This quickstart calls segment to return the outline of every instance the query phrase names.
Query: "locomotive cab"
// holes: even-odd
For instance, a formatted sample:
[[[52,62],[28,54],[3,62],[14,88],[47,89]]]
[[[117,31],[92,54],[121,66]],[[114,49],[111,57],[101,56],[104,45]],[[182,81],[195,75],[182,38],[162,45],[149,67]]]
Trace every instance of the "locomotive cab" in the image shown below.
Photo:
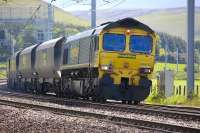
[[[119,20],[115,22],[110,22],[90,30],[82,32],[73,36],[67,38],[66,43],[64,47],[63,62],[61,69],[63,85],[63,90],[69,95],[84,97],[91,97],[97,99],[112,99],[116,100],[137,101],[142,101],[148,96],[150,91],[151,83],[150,77],[153,70],[154,63],[155,51],[156,36],[154,31],[144,24],[134,19],[130,18],[124,18],[126,19]]]
[[[154,34],[150,34],[144,30],[127,28],[116,28],[103,31],[100,37],[101,42],[99,42],[100,46],[99,65],[99,77],[101,80],[102,87],[107,86],[105,90],[105,95],[110,95],[110,93],[117,93],[113,95],[117,99],[131,100],[138,101],[144,100],[149,94],[150,91],[151,81],[149,80],[152,72],[153,71],[155,51],[155,43]]]
[[[128,19],[120,20],[116,23],[112,23],[108,26],[104,27],[104,28],[99,35],[99,72],[100,88],[103,88],[101,92],[104,97],[113,98],[111,99],[121,100],[136,101],[136,102],[144,100],[149,94],[152,83],[150,79],[153,71],[155,61],[154,60],[155,54],[156,34],[147,26],[135,20],[127,18]]]

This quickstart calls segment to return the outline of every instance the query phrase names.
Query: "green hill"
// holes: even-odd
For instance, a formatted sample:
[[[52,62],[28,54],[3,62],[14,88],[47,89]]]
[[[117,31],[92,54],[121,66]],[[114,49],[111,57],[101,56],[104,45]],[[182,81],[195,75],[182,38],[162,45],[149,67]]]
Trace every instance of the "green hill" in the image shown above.
[[[151,13],[141,16],[137,17],[137,19],[143,22],[148,25],[155,30],[161,32],[165,32],[172,35],[178,36],[184,39],[186,39],[187,33],[187,27],[186,29],[187,23],[187,13],[186,9],[182,8],[178,8],[180,9],[170,9],[155,11]],[[200,9],[198,8],[197,7],[195,18],[196,18],[195,23],[195,38],[196,40],[200,40],[200,19],[199,21],[200,15]]]
[[[88,27],[89,25],[88,21],[85,20],[74,16],[68,12],[65,11],[59,8],[55,7],[54,8],[54,18],[55,22],[57,22],[69,25],[78,26]],[[7,7],[5,6],[12,7],[37,7],[41,4],[43,8],[46,8],[47,10],[47,3],[41,0],[17,0],[19,1],[15,0],[7,0],[7,3],[2,1],[0,1],[0,6],[2,6]],[[23,15],[22,17],[24,17]]]
[[[89,25],[88,21],[81,19],[72,15],[68,12],[62,10],[58,8],[56,8],[54,13],[55,17],[55,22],[57,22],[61,23],[75,25],[76,27],[76,25],[80,26],[89,27]]]
[[[100,24],[108,21],[112,21],[120,19],[127,17],[132,17],[137,19],[145,23],[155,30],[159,32],[165,32],[171,35],[177,36],[182,38],[182,39],[186,40],[187,32],[187,27],[186,29],[187,23],[187,13],[186,8],[170,8],[168,9],[127,9],[99,10],[97,12],[97,23]],[[196,22],[195,20],[196,25],[195,30],[195,34],[196,40],[200,40],[200,9],[199,7],[195,9],[196,15]],[[89,21],[90,20],[89,11],[73,11],[72,14],[81,18],[83,18]]]

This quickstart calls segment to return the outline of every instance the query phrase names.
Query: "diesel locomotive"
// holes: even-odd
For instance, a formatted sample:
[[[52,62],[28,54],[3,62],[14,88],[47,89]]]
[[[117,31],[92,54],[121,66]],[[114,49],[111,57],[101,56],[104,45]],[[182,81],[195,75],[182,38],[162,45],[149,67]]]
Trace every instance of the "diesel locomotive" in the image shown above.
[[[105,101],[107,99],[120,100],[124,102],[128,101],[130,104],[133,100],[136,104],[148,97],[152,83],[151,76],[154,68],[155,58],[155,52],[157,40],[157,35],[150,27],[132,18],[126,18],[113,22],[105,23],[98,27],[77,34],[72,36],[59,38],[48,41],[41,44],[31,46],[15,53],[8,61],[8,87],[15,89],[20,89],[37,93],[55,92],[57,96],[68,97],[76,97],[97,100],[101,100]]]

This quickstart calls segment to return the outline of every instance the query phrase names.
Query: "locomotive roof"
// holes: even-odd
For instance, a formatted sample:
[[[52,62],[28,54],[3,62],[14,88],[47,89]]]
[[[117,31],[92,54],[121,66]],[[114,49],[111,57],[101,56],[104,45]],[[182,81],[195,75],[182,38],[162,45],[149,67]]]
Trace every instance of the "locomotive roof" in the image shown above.
[[[143,23],[142,23],[135,19],[131,18],[126,18],[113,22],[109,22],[106,24],[105,25],[107,26],[102,27],[104,31],[105,30],[112,28],[119,27],[132,28],[136,28],[144,30],[148,32],[153,33],[154,31],[148,26]]]
[[[29,53],[37,46],[39,45],[37,44],[30,46],[24,49],[21,53],[21,54],[25,54]]]
[[[47,48],[51,48],[55,46],[60,40],[65,39],[65,37],[61,37],[59,38],[53,39],[45,42],[39,45],[37,49],[38,50],[46,49]]]
[[[144,30],[148,32],[153,33],[154,31],[148,26],[142,23],[135,19],[131,18],[126,18],[113,22],[108,22],[101,25],[93,29],[88,30],[83,32],[81,32],[75,35],[68,37],[67,42],[68,42],[81,38],[88,37],[94,35],[99,34],[101,31],[106,30],[113,28],[119,27],[132,28],[136,28]]]
[[[91,30],[87,30],[76,34],[72,36],[70,36],[67,38],[67,42],[69,42],[77,39],[86,37],[91,36],[94,30],[95,29],[89,29]]]

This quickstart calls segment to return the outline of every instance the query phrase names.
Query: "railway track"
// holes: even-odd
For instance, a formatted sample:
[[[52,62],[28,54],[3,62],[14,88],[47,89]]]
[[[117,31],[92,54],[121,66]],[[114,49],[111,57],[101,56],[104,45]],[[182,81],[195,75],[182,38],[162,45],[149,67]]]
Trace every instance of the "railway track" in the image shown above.
[[[145,104],[145,106],[152,108],[156,108],[154,109],[159,108],[161,108],[165,109],[166,108],[170,108],[172,110],[177,110],[177,109],[181,111],[187,110],[191,110],[197,112],[195,111],[200,112],[200,107],[195,107],[187,106],[183,106],[179,105],[181,106],[175,105],[160,105],[156,104],[158,105],[154,104]]]
[[[7,79],[0,79],[0,88],[5,88],[5,87],[7,84]]]
[[[47,95],[43,96],[31,95],[32,94],[22,93],[18,93],[11,90],[11,92],[4,90],[5,91],[0,90],[0,94],[7,95],[15,97],[32,99],[46,102],[50,102],[58,104],[83,107],[86,107],[98,109],[103,109],[110,110],[121,111],[129,113],[133,113],[146,114],[157,116],[162,116],[170,118],[189,120],[193,120],[200,121],[200,108],[186,107],[181,107],[171,106],[161,105],[143,104],[135,106],[136,105],[127,105],[111,102],[109,102],[109,104],[104,103],[106,104],[97,103],[89,101],[86,101],[74,99],[61,98],[57,98],[54,96]],[[6,83],[7,81],[7,79],[0,79],[0,83]]]
[[[0,79],[0,83],[7,83],[7,79]]]
[[[200,108],[177,107],[173,106],[164,106],[143,104],[141,105],[128,105],[111,102],[102,104],[103,103],[95,103],[91,101],[80,100],[76,99],[56,98],[55,96],[47,95],[43,96],[33,95],[25,93],[21,93],[5,91],[0,90],[0,94],[3,95],[21,98],[38,100],[38,101],[54,103],[62,105],[66,105],[74,107],[84,107],[96,109],[101,109],[111,111],[116,111],[128,113],[132,113],[148,115],[159,116],[176,119],[200,121]]]
[[[135,127],[145,129],[157,131],[168,132],[182,132],[195,133],[200,131],[200,129],[199,128],[185,127],[165,123],[161,123],[143,120],[133,119],[125,118],[114,116],[102,114],[93,113],[89,112],[78,111],[76,110],[64,109],[52,107],[42,105],[38,105],[29,103],[18,102],[16,101],[2,100],[1,98],[0,103],[1,105],[12,106],[19,108],[21,108],[43,110],[55,113],[56,114],[60,114],[73,116],[77,117],[77,116],[89,118],[95,118],[100,119],[104,121],[119,125]]]

